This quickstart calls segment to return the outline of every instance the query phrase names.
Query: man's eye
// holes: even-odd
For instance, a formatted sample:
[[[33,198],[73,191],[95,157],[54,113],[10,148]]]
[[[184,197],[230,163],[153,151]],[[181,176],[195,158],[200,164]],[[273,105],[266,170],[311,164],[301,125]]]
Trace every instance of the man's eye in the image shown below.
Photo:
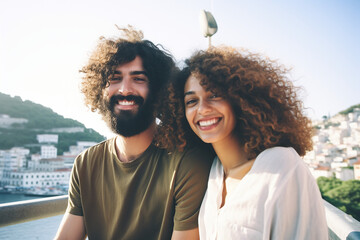
[[[213,95],[210,95],[210,99],[220,98],[219,97],[219,96],[215,94],[211,94]]]
[[[122,79],[119,77],[112,77],[114,78],[110,78],[109,81],[110,82],[119,81]]]

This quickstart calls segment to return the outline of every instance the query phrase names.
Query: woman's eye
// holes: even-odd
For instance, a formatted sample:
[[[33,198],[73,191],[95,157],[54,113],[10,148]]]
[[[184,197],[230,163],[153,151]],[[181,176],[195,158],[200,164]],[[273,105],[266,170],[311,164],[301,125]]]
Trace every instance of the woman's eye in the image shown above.
[[[195,103],[197,101],[193,99],[191,99],[186,101],[185,100],[185,105],[190,105]]]
[[[215,94],[211,94],[213,95],[210,95],[210,99],[220,98],[219,97],[219,96]]]

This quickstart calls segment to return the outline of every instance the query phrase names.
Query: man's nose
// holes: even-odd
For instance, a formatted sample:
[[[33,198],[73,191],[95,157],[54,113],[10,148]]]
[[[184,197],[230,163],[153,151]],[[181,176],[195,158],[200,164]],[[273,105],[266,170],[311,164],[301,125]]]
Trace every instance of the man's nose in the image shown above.
[[[124,78],[120,83],[119,85],[118,92],[123,95],[129,95],[133,93],[132,87],[131,80],[127,78]]]

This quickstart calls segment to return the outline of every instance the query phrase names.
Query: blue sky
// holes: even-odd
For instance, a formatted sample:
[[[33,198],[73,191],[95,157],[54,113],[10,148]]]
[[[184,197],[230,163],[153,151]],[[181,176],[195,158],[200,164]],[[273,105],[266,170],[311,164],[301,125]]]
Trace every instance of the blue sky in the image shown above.
[[[94,1],[46,0],[0,0],[0,92],[21,97],[49,107],[63,116],[73,118],[98,131],[105,135],[109,133],[97,114],[89,112],[83,103],[82,96],[79,91],[80,75],[78,71],[85,63],[100,36],[116,36],[118,32],[114,25],[124,26],[130,24],[143,31],[146,38],[167,48],[179,62],[189,56],[195,50],[207,48],[208,40],[201,35],[199,20],[200,11],[204,9],[212,12],[218,24],[219,30],[211,39],[214,46],[223,44],[246,49],[262,54],[292,69],[291,77],[295,85],[303,88],[300,97],[304,102],[308,116],[314,119],[319,119],[324,115],[332,115],[352,105],[360,103],[360,1],[352,0],[287,1],[283,0],[244,0],[232,1],[226,0],[198,1],[182,0],[124,1],[98,0]]]

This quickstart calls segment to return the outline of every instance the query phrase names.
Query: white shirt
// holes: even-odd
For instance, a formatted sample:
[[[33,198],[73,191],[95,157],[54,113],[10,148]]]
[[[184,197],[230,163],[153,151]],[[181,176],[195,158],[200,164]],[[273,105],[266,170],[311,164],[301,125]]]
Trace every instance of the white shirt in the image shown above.
[[[200,239],[216,239],[220,240],[241,239],[248,239],[252,240],[259,239],[314,239],[319,240],[328,238],[328,232],[323,203],[318,187],[307,166],[293,148],[275,147],[266,150],[259,154],[250,170],[227,197],[225,205],[221,208],[223,181],[223,168],[219,159],[215,157],[210,173],[207,191],[202,203],[199,216],[199,225]]]

